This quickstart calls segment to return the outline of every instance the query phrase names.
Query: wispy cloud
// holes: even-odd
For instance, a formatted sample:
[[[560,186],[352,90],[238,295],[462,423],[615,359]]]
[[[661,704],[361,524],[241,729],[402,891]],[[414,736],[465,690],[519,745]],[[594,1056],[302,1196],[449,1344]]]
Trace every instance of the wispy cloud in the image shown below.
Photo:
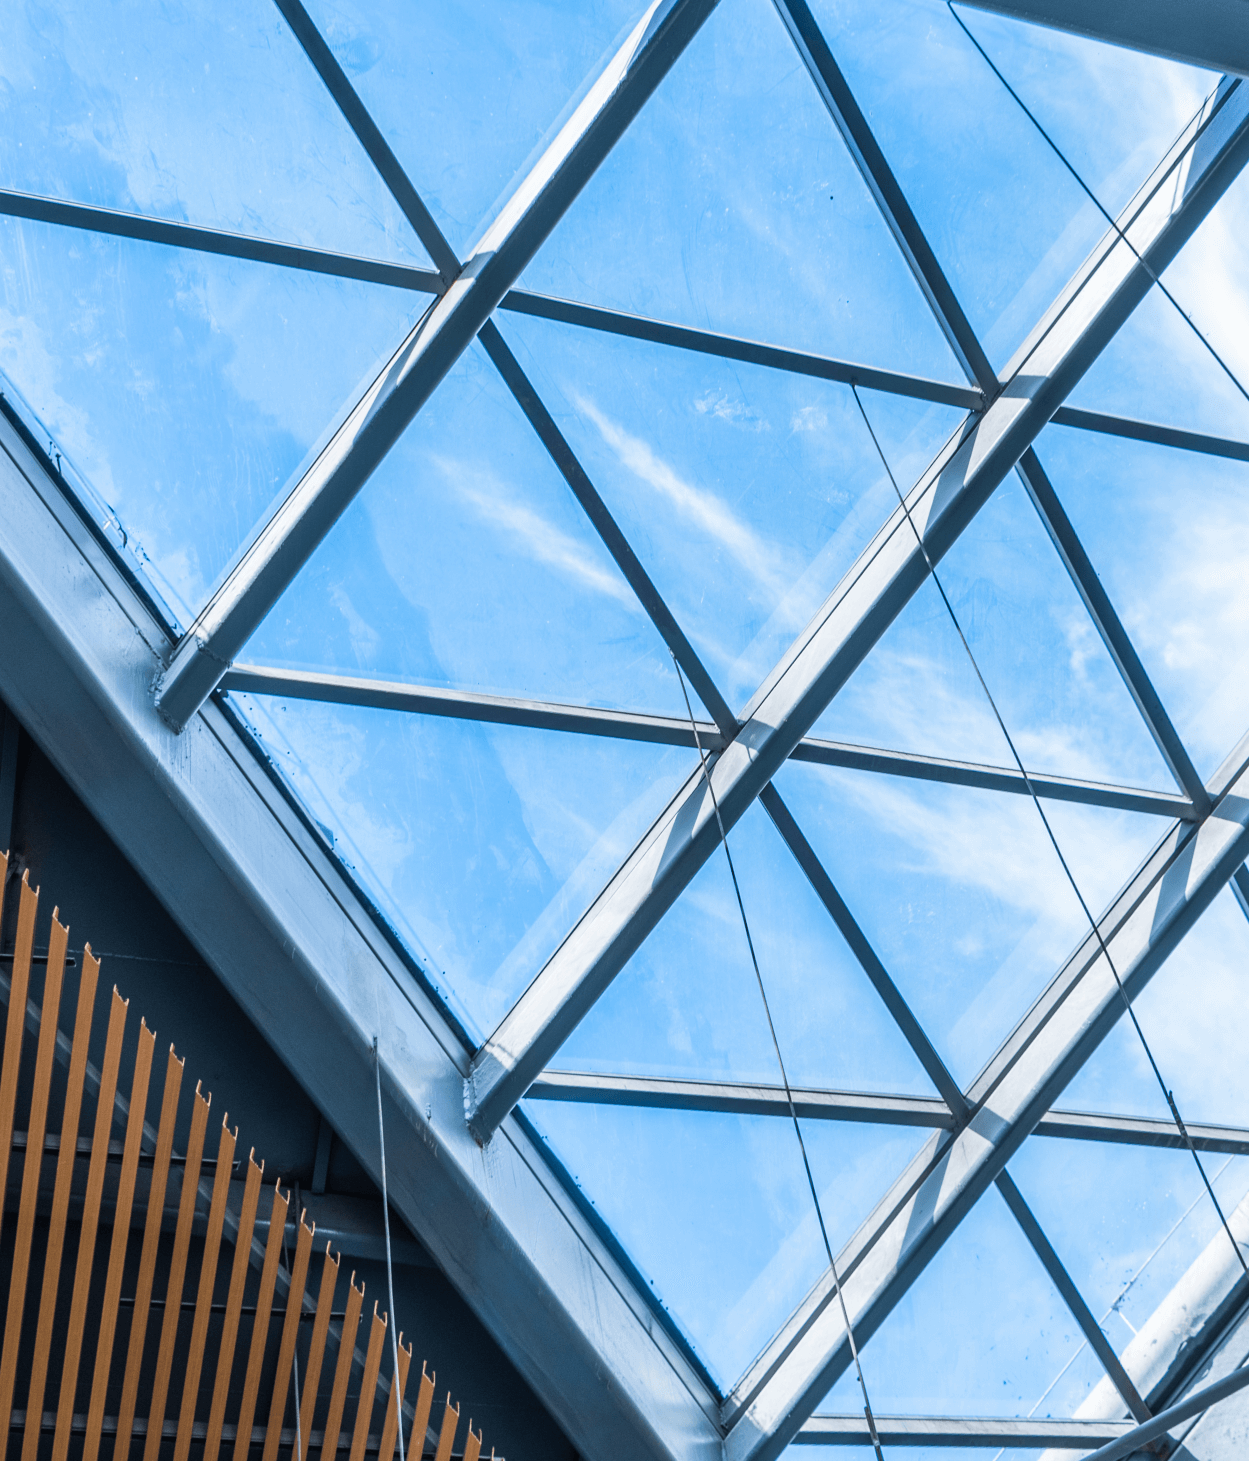
[[[458,492],[490,526],[510,537],[520,550],[568,579],[615,601],[632,612],[642,613],[638,601],[624,581],[590,558],[583,545],[529,507],[511,497],[507,486],[491,473],[444,457],[434,457],[433,462],[446,476]]]
[[[689,482],[640,438],[634,436],[603,413],[593,401],[578,393],[573,396],[574,405],[595,425],[607,446],[613,451],[626,469],[664,498],[681,515],[722,546],[773,599],[783,594],[793,576],[787,571],[782,554],[745,523],[715,494]]]

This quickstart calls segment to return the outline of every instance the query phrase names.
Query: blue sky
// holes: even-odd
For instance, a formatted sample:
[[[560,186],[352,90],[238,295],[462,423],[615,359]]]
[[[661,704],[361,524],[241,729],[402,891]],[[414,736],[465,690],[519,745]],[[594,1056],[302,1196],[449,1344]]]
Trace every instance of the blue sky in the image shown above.
[[[182,625],[429,301],[417,294],[6,219],[0,220],[0,365],[43,428],[117,514]],[[956,383],[960,372],[770,4],[725,0],[524,274],[534,290]],[[679,716],[685,705],[668,651],[480,348],[465,354],[247,646],[245,660]],[[894,491],[848,388],[502,312],[498,325],[725,697],[738,711],[890,513]],[[690,750],[244,696],[241,710],[342,856],[472,1032],[488,1033],[697,763]],[[0,186],[409,263],[428,261],[275,10],[257,1],[148,10],[26,4],[0,57],[0,104],[10,136]],[[792,764],[775,783],[957,1079],[972,1079],[1082,934],[1084,919],[1031,804],[1022,798]],[[1101,216],[937,0],[814,0],[813,11],[994,365],[1001,366],[1104,228]],[[779,1121],[527,1102],[529,1113],[625,1244],[719,1382],[730,1385],[821,1273],[822,1252],[792,1130]],[[383,6],[379,0],[314,0],[308,8],[455,248],[464,253],[637,12],[636,3]],[[1196,765],[1208,777],[1249,726],[1248,466],[1050,425],[1036,448]],[[1011,476],[947,558],[941,581],[1029,769],[1170,790],[1170,776],[1018,480]],[[882,1411],[1074,1414],[1101,1374],[997,1194],[992,1191],[862,1354]],[[779,1077],[723,858],[709,863],[558,1055],[560,1067],[775,1082]],[[761,809],[753,808],[730,836],[790,1078],[799,1084],[931,1095],[927,1079]],[[1031,1139],[1011,1168],[1098,1315],[1136,1278],[1106,1329],[1118,1347],[1210,1236],[1193,1169],[1177,1156]],[[965,21],[1108,210],[1121,207],[1215,84],[1207,73],[967,10]],[[932,584],[918,593],[815,728],[830,738],[1005,766],[1011,756]],[[1249,926],[1225,892],[1140,999],[1140,1018],[1188,1117],[1249,1124],[1249,1090],[1231,1039],[1245,984]],[[1156,289],[1074,393],[1071,403],[1249,440],[1249,401]],[[1187,244],[1165,281],[1235,374],[1249,379],[1249,181],[1240,180]],[[808,1124],[812,1164],[835,1244],[847,1239],[923,1141],[916,1130]],[[1045,810],[1089,905],[1104,906],[1165,828],[1155,817],[1049,803]],[[962,419],[955,409],[863,390],[862,402],[898,485],[909,488]],[[1072,1106],[1160,1114],[1140,1049],[1118,1028],[1067,1094]],[[990,1337],[959,1293],[1015,1293]],[[1249,1174],[1238,1161],[1219,1171],[1220,1197],[1235,1205]],[[856,1408],[845,1380],[827,1406]]]

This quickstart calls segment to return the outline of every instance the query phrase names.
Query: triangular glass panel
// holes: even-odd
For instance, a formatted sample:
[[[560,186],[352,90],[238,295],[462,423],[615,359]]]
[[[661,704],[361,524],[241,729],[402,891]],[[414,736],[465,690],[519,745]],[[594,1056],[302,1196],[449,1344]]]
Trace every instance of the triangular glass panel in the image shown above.
[[[789,762],[775,782],[860,925],[956,1079],[966,1087],[1055,974],[1088,928],[1086,919],[1031,803],[1026,797]],[[1084,898],[1097,913],[1157,840],[1158,824],[1153,817],[1056,803],[1046,811]]]
[[[937,574],[1027,771],[1174,791],[1176,785],[1017,476],[1011,473],[938,566]],[[815,728],[818,735],[955,759],[981,760],[1012,768],[1016,764],[939,593],[928,581],[854,675]]]
[[[649,1280],[717,1381],[726,1388],[737,1378],[824,1272],[827,1262],[794,1128],[788,1120],[769,1117],[527,1101],[524,1108]],[[819,1147],[823,1170],[816,1180],[834,1252],[849,1238],[926,1136],[912,1129],[822,1123]]]
[[[815,0],[812,9],[921,226],[992,362],[1000,369],[1106,230],[1106,221],[973,46],[949,8],[938,0]],[[1134,184],[1140,184],[1188,117],[1183,99],[1174,102],[1169,84],[1155,87],[1164,118],[1175,117],[1175,127],[1152,161],[1144,161]],[[1063,101],[1080,106],[1088,89],[1076,68],[1064,77]],[[1115,75],[1110,89],[1117,95],[1136,83],[1130,65]]]
[[[960,384],[964,376],[774,9],[766,0],[723,0],[523,275],[525,287],[606,307]]]
[[[275,765],[284,772],[322,832],[419,959],[427,975],[479,1039],[493,1029],[692,769],[694,752],[623,741],[272,697],[233,695]]]
[[[779,1085],[781,1078],[725,857],[718,849],[560,1050],[553,1068]],[[920,1095],[934,1094],[931,1083],[762,807],[756,802],[728,835],[763,982],[789,1079],[793,1086]]]
[[[160,591],[185,626],[220,572],[335,418],[369,383],[424,309],[425,298],[396,289],[13,219],[0,222],[0,252],[8,264],[0,316],[0,361],[55,443],[114,510],[131,542],[140,542]]]
[[[1005,15],[963,8],[959,17],[1110,215],[1116,217],[1216,87],[1220,73]]]
[[[419,5],[393,6],[377,0],[310,0],[306,8],[453,247],[466,257],[471,242],[521,181],[645,11],[645,0],[534,0],[524,6],[499,6],[483,0],[425,0]]]
[[[1240,546],[1249,540],[1249,464],[1049,426],[1038,443],[1039,454],[1066,509],[1199,773],[1208,778],[1249,728],[1249,639],[1249,580]]]
[[[1000,1193],[994,1187],[987,1190],[874,1333],[861,1346],[861,1364],[873,1408],[881,1414],[1070,1417],[1104,1372],[1085,1344],[1082,1333]],[[852,1370],[843,1375],[817,1410],[823,1414],[861,1413],[863,1401]]]
[[[1249,1066],[1244,1053],[1244,1011],[1249,999],[1249,922],[1230,889],[1222,891],[1133,1003],[1137,1018],[1184,1120],[1249,1128]],[[1123,1017],[1056,1103],[1067,1109],[1144,1116],[1170,1121],[1170,1112],[1132,1023]]]
[[[1236,1262],[1215,1208],[1189,1151],[1032,1136],[1011,1161],[1011,1174],[1116,1352],[1123,1356],[1155,1311],[1211,1241],[1228,1242],[1230,1262]],[[1206,1153],[1201,1159],[1225,1214],[1230,1218],[1249,1190],[1249,1158]]]
[[[568,703],[584,703],[688,717],[671,654],[497,373],[475,345],[460,359],[249,642],[242,657],[274,664]]]
[[[66,6],[19,6],[9,16],[1,65],[0,114],[9,143],[0,166],[0,187],[255,236],[427,266],[427,255],[277,9],[261,0],[243,0],[227,9],[203,0],[167,7],[103,7],[76,0]]]
[[[504,334],[523,342],[520,358],[574,450],[730,704],[742,707],[885,520],[896,498],[848,387],[562,325],[516,317],[504,321]],[[917,476],[959,423],[955,408],[863,392],[893,469]]]

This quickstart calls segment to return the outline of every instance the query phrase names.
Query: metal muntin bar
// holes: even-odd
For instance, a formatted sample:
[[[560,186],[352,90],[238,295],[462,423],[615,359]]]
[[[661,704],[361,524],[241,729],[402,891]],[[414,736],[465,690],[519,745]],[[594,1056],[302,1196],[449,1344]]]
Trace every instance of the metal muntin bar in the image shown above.
[[[745,708],[743,730],[710,767],[710,776],[726,827],[734,825],[923,582],[929,562],[941,559],[1150,287],[1155,273],[1169,262],[1240,170],[1249,151],[1249,110],[1243,90],[1226,90],[1204,128],[1189,128],[1124,216],[1135,238],[1131,245],[1112,229],[1019,352],[1009,384],[966,434],[955,437],[870,545]],[[540,971],[473,1060],[464,1098],[471,1131],[480,1142],[489,1136],[715,849],[719,836],[701,769],[686,784]],[[923,537],[923,552],[915,538],[913,523]]]
[[[820,96],[950,346],[969,379],[991,397],[999,388],[998,379],[927,239],[919,225],[805,0],[775,0],[776,8]]]
[[[411,332],[305,474],[285,496],[176,647],[156,694],[159,711],[171,728],[180,729],[214,689],[220,676],[459,357],[710,13],[717,0],[655,0],[481,239],[471,259]]]
[[[284,243],[277,241],[4,189],[0,189],[0,214],[145,242],[410,290],[435,295],[441,287],[436,271]]]
[[[1019,475],[1053,543],[1155,743],[1179,785],[1199,813],[1206,811],[1209,800],[1204,786],[1096,572],[1034,450],[1025,451],[1018,466]]]
[[[1138,1422],[1150,1419],[1150,1411],[1050,1241],[1005,1168],[997,1177],[996,1184],[1007,1205],[1072,1315],[1134,1419]]]
[[[1056,1448],[1082,1450],[1125,1436],[1132,1428],[1132,1422],[967,1417],[875,1416],[876,1424],[883,1446],[997,1447],[1015,1449]],[[827,1446],[863,1446],[869,1443],[867,1425],[864,1416],[816,1415],[806,1422],[795,1437],[793,1444]]]
[[[513,698],[308,671],[299,671],[236,663],[221,677],[221,690],[317,701],[523,727],[693,747],[695,740],[685,719]],[[792,751],[793,760],[1028,796],[1027,782],[1015,770],[806,737]],[[1186,797],[1178,794],[1028,773],[1037,794],[1051,799],[1130,810],[1191,821],[1198,815]],[[726,740],[715,723],[698,721],[698,737],[707,752],[721,752]]]
[[[975,1112],[967,1128],[951,1136],[938,1132],[851,1241],[841,1263],[844,1293],[857,1331],[870,1335],[951,1233],[1123,1013],[1120,988],[1091,936],[1074,955],[971,1090]],[[1242,771],[1200,826],[1171,830],[1102,920],[1102,933],[1130,998],[1137,995],[1241,863],[1249,846],[1249,776]],[[826,1282],[821,1282],[795,1311],[725,1405],[727,1461],[777,1457],[849,1361],[845,1334]]]

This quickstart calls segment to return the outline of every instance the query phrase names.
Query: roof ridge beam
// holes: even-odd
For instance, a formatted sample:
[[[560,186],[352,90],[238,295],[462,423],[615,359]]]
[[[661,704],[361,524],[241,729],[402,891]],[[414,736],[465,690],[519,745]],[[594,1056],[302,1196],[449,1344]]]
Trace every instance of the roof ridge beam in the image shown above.
[[[1044,427],[1050,417],[1239,172],[1249,154],[1249,96],[1236,82],[1220,87],[1043,317],[1012,361],[1010,380],[983,415],[949,442],[910,494],[907,510],[897,509],[747,705],[741,732],[708,766],[717,810],[700,765],[477,1053],[465,1089],[466,1116],[477,1140],[485,1142],[719,844],[718,820],[731,827],[758,796],[928,575],[926,562],[943,556]]]

